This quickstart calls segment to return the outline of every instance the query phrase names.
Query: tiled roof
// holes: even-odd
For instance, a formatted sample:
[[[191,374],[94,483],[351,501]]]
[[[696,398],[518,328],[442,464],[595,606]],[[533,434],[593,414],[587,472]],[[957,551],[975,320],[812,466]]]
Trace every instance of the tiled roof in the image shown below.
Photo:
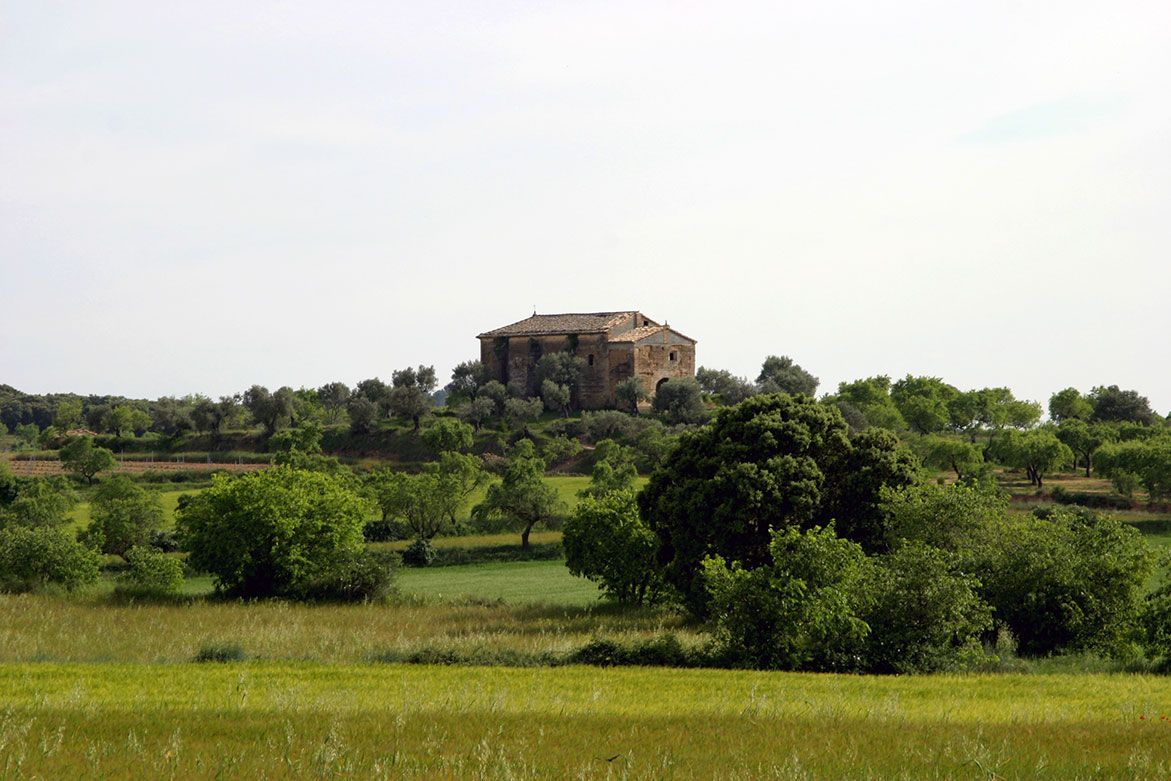
[[[582,333],[601,333],[618,324],[624,319],[635,316],[634,310],[624,312],[576,313],[534,315],[521,321],[479,334],[479,338],[509,336],[528,336]]]
[[[696,341],[684,335],[667,325],[659,326],[646,326],[632,329],[610,337],[609,342],[619,342],[624,343],[628,342],[635,343],[640,341],[647,337],[663,332],[669,332],[690,342]]]

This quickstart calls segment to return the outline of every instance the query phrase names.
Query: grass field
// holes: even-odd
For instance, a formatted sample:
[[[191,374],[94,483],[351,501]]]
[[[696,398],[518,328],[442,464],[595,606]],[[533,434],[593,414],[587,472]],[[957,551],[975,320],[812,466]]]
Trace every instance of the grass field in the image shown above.
[[[246,663],[217,665],[0,665],[0,774],[6,777],[211,778],[353,777],[358,778],[959,778],[1165,778],[1171,775],[1171,679],[1136,676],[977,676],[867,677],[723,671],[568,668],[544,670],[376,665],[325,666],[301,663]]]
[[[408,596],[421,596],[433,599],[472,598],[518,603],[531,602],[585,606],[599,601],[600,593],[595,584],[588,580],[571,575],[562,560],[548,560],[466,565],[430,568],[404,568],[399,571],[398,583],[401,591]]]

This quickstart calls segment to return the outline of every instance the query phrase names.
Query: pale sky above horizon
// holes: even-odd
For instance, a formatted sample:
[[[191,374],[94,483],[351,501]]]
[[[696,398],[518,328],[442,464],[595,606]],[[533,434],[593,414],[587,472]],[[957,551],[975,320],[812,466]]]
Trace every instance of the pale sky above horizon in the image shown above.
[[[136,397],[237,392],[252,384],[309,386],[381,376],[407,365],[434,364],[443,382],[456,362],[478,356],[476,333],[540,313],[639,309],[697,339],[698,364],[754,377],[765,354],[790,354],[832,392],[839,382],[877,374],[938,376],[963,389],[1004,385],[1043,404],[1059,388],[1116,384],[1145,394],[1160,413],[1171,411],[1171,25],[1171,2],[776,3],[22,2],[0,0],[0,381],[29,392],[111,393]]]

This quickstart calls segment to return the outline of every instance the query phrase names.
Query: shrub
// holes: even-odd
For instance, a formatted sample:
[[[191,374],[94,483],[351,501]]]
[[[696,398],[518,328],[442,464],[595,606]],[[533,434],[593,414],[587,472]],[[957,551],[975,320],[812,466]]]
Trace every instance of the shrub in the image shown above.
[[[1129,509],[1132,501],[1124,495],[1117,495],[1087,492],[1068,491],[1059,485],[1052,490],[1052,497],[1055,502],[1065,505],[1077,505],[1090,508]]]
[[[120,590],[124,593],[137,596],[170,596],[180,592],[184,581],[184,565],[179,559],[167,555],[152,547],[136,546],[127,551],[126,557],[129,567],[123,578]]]
[[[192,661],[199,663],[211,662],[218,663],[238,662],[247,659],[244,650],[241,644],[234,642],[219,642],[205,644],[199,648]]]
[[[1111,473],[1110,478],[1112,485],[1117,493],[1128,500],[1132,498],[1135,492],[1141,483],[1141,478],[1133,472],[1128,471],[1124,469],[1116,469]]]
[[[363,537],[368,542],[385,542],[398,540],[406,538],[406,530],[401,523],[395,520],[378,520],[367,522],[363,528]]]
[[[165,553],[172,553],[179,551],[179,543],[174,532],[169,530],[155,530],[150,533],[147,544],[151,547]]]
[[[20,592],[37,590],[49,586],[56,586],[69,591],[93,583],[98,579],[100,562],[98,554],[72,539],[57,528],[11,526],[0,530],[0,591]]]
[[[91,523],[82,536],[83,541],[104,553],[123,556],[133,547],[146,544],[152,532],[163,526],[164,512],[157,496],[143,489],[124,476],[116,476],[103,481],[95,492],[91,504]]]
[[[347,555],[322,572],[318,577],[300,586],[294,596],[305,601],[342,602],[374,601],[386,598],[394,589],[394,554],[363,551],[354,555]]]
[[[435,561],[436,555],[435,549],[430,540],[420,538],[413,541],[402,553],[402,561],[405,566],[416,567],[426,567],[431,565]]]
[[[244,597],[296,595],[313,583],[329,580],[331,567],[345,566],[364,550],[362,531],[369,509],[365,501],[352,491],[347,480],[324,473],[303,471],[287,467],[278,467],[234,478],[216,477],[211,487],[177,509],[176,526],[182,546],[190,552],[190,566],[214,575],[218,590]]]
[[[581,501],[564,527],[563,538],[567,566],[572,574],[589,579],[600,584],[607,596],[619,602],[634,604],[658,601],[665,593],[665,584],[656,565],[657,537],[640,519],[633,491],[611,492],[598,498],[587,497]]]

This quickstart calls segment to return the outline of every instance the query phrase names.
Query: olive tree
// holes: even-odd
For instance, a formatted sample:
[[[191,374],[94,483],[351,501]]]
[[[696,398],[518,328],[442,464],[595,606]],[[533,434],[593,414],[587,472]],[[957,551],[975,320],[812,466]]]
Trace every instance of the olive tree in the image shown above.
[[[490,521],[495,518],[520,528],[522,548],[528,550],[530,534],[538,523],[548,523],[558,517],[564,509],[555,489],[544,480],[545,462],[537,456],[531,440],[521,440],[514,447],[501,482],[490,486],[485,500],[472,509],[473,520]]]

